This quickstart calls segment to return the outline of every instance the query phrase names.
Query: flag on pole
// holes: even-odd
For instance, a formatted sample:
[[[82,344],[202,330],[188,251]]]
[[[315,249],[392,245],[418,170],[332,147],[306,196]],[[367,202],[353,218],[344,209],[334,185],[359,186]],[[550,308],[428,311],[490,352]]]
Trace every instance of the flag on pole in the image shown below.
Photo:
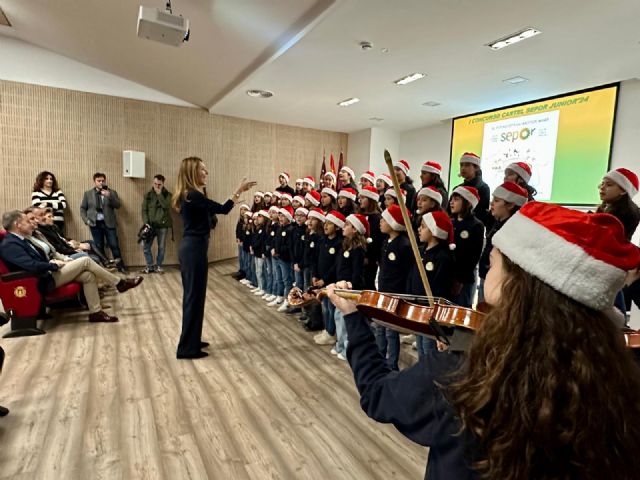
[[[330,156],[330,166],[332,173],[336,174],[335,162],[334,160],[333,153],[331,153]]]
[[[339,158],[339,162],[338,171],[340,171],[344,165],[344,162],[343,153],[341,150]]]
[[[327,171],[326,170],[326,161],[325,163],[326,157],[326,153],[323,149],[323,155],[321,171],[320,176],[320,180],[321,182],[323,178]]]

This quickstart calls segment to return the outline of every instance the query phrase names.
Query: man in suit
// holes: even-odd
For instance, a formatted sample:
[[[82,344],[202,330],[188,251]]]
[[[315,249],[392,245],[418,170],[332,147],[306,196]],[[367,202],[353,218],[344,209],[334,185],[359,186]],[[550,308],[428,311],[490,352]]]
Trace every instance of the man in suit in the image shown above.
[[[121,293],[139,285],[144,278],[140,276],[124,280],[101,267],[88,257],[84,257],[69,261],[49,260],[44,252],[26,239],[33,234],[35,226],[24,213],[16,210],[5,213],[2,218],[3,227],[9,233],[0,244],[0,256],[10,270],[15,271],[26,271],[40,276],[39,287],[41,291],[47,292],[67,283],[74,281],[82,283],[83,290],[88,305],[90,322],[114,322],[119,321],[117,317],[109,315],[102,310],[98,291],[97,278],[113,286]]]
[[[106,185],[106,174],[98,172],[93,175],[94,187],[84,193],[80,208],[81,217],[84,223],[89,226],[93,240],[97,248],[104,253],[105,249],[105,238],[120,271],[124,271],[124,266],[119,245],[117,230],[116,211],[121,205],[117,192]]]

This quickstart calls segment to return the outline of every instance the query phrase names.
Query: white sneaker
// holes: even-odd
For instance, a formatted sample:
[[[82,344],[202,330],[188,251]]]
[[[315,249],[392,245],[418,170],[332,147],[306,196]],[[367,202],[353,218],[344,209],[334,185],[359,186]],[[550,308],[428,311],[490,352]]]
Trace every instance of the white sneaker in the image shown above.
[[[316,340],[317,339],[314,339],[315,343],[319,345],[328,345],[335,344],[336,339],[335,336],[333,336],[329,335],[325,330],[324,332],[324,336],[322,336]]]
[[[267,306],[271,307],[276,306],[278,305],[277,298],[274,298],[273,300],[268,303],[267,302]]]
[[[245,285],[249,288],[251,289],[256,288],[258,288],[251,283],[252,282],[247,282]]]
[[[268,293],[264,293],[261,297],[261,299],[265,300],[271,295]]]
[[[416,341],[415,335],[411,334],[409,335],[401,335],[400,338],[400,342],[404,344],[411,344]]]
[[[238,282],[244,285],[245,285],[250,282],[246,279],[243,279]]]
[[[253,293],[254,293],[259,290],[260,290],[260,288],[256,286],[251,288],[250,287],[250,292]]]
[[[271,302],[276,299],[276,296],[272,294],[269,294],[266,298],[265,296],[265,301],[270,302]]]
[[[334,346],[330,351],[331,354],[333,355],[337,355],[338,352],[336,350]]]
[[[327,330],[323,330],[317,334],[313,336],[314,341],[321,338],[325,335],[326,331]]]
[[[258,289],[253,292],[253,294],[257,296],[261,296],[264,295],[265,292],[261,289],[258,288]]]
[[[338,359],[345,361],[347,360],[346,356],[342,353],[338,353],[337,356]]]

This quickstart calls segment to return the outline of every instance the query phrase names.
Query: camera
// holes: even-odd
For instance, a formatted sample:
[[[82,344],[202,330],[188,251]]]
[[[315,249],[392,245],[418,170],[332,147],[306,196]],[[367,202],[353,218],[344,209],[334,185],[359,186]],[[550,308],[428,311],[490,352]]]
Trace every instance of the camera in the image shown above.
[[[101,187],[101,190],[109,190],[109,187],[105,184],[104,183]]]

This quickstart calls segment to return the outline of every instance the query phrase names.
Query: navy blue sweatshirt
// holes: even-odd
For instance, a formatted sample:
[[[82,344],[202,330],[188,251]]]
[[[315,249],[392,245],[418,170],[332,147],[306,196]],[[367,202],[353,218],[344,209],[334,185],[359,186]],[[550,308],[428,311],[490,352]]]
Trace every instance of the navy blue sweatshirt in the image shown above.
[[[292,263],[297,264],[302,268],[302,265],[304,253],[304,246],[306,230],[307,228],[305,224],[300,225],[296,223],[293,228],[292,234],[291,253],[291,259]]]
[[[266,229],[266,225],[262,225],[260,226],[255,226],[254,231],[252,237],[252,245],[253,253],[256,258],[263,258],[264,254],[265,254],[267,230]]]
[[[428,281],[434,297],[441,297],[451,301],[451,296],[455,262],[453,254],[446,242],[442,242],[428,250],[425,246],[421,248],[421,258],[426,271]],[[417,265],[413,261],[408,275],[406,289],[406,293],[414,295],[426,295],[418,269]]]
[[[406,234],[402,233],[392,240],[387,237],[383,242],[379,266],[378,281],[378,290],[382,292],[391,293],[405,293],[407,278],[410,268],[414,261],[410,242]]]
[[[274,246],[275,240],[275,236],[277,232],[277,224],[272,222],[266,226],[265,237],[265,258],[271,258],[271,250]]]
[[[245,252],[250,252],[250,248],[253,242],[253,238],[252,223],[246,223],[243,228],[243,232],[242,247]]]
[[[321,236],[318,245],[318,255],[314,270],[312,270],[312,277],[323,280],[325,285],[336,282],[336,270],[337,258],[342,254],[342,242],[343,238],[341,234],[337,234],[332,240],[325,235]]]
[[[351,282],[353,290],[360,290],[364,288],[364,272],[365,250],[362,246],[348,250],[343,250],[342,254],[338,256],[336,270],[336,281],[346,281]]]
[[[464,359],[460,354],[430,350],[416,365],[401,371],[393,371],[388,368],[387,361],[379,352],[373,334],[366,317],[357,312],[345,316],[348,338],[347,356],[360,396],[360,403],[364,412],[375,421],[392,424],[398,431],[411,440],[421,445],[430,447],[425,480],[475,480],[480,477],[471,469],[472,462],[478,459],[477,448],[471,435],[465,431],[460,434],[461,424],[439,385],[445,386],[451,382],[451,374],[458,370]]]
[[[464,284],[474,283],[475,279],[475,269],[479,261],[482,252],[484,240],[484,233],[485,229],[483,224],[474,214],[470,214],[462,220],[458,220],[456,215],[452,219],[456,248],[454,251],[455,261],[455,269],[454,280]]]
[[[480,197],[478,204],[473,211],[479,220],[484,224],[487,229],[490,229],[494,222],[494,219],[489,210],[491,193],[489,187],[482,179],[481,171],[479,171],[477,176],[468,181],[466,180],[460,185],[473,187],[477,189]]]
[[[318,246],[321,236],[315,233],[305,233],[304,248],[302,266],[304,268],[309,268],[313,272],[316,267],[318,254]]]
[[[180,212],[183,223],[183,237],[192,236],[198,236],[209,237],[211,228],[211,216],[214,214],[228,214],[232,209],[234,205],[233,201],[229,198],[223,205],[209,199],[203,194],[197,191],[189,191],[185,200],[181,201],[180,208]]]
[[[291,257],[292,243],[294,226],[292,223],[284,226],[280,225],[276,233],[273,247],[276,253],[276,257],[285,262],[291,262]]]
[[[504,224],[507,220],[495,220],[494,224],[490,231],[487,233],[485,245],[480,258],[479,263],[479,278],[485,279],[490,267],[490,254],[493,247],[492,242],[492,238],[500,229]]]

